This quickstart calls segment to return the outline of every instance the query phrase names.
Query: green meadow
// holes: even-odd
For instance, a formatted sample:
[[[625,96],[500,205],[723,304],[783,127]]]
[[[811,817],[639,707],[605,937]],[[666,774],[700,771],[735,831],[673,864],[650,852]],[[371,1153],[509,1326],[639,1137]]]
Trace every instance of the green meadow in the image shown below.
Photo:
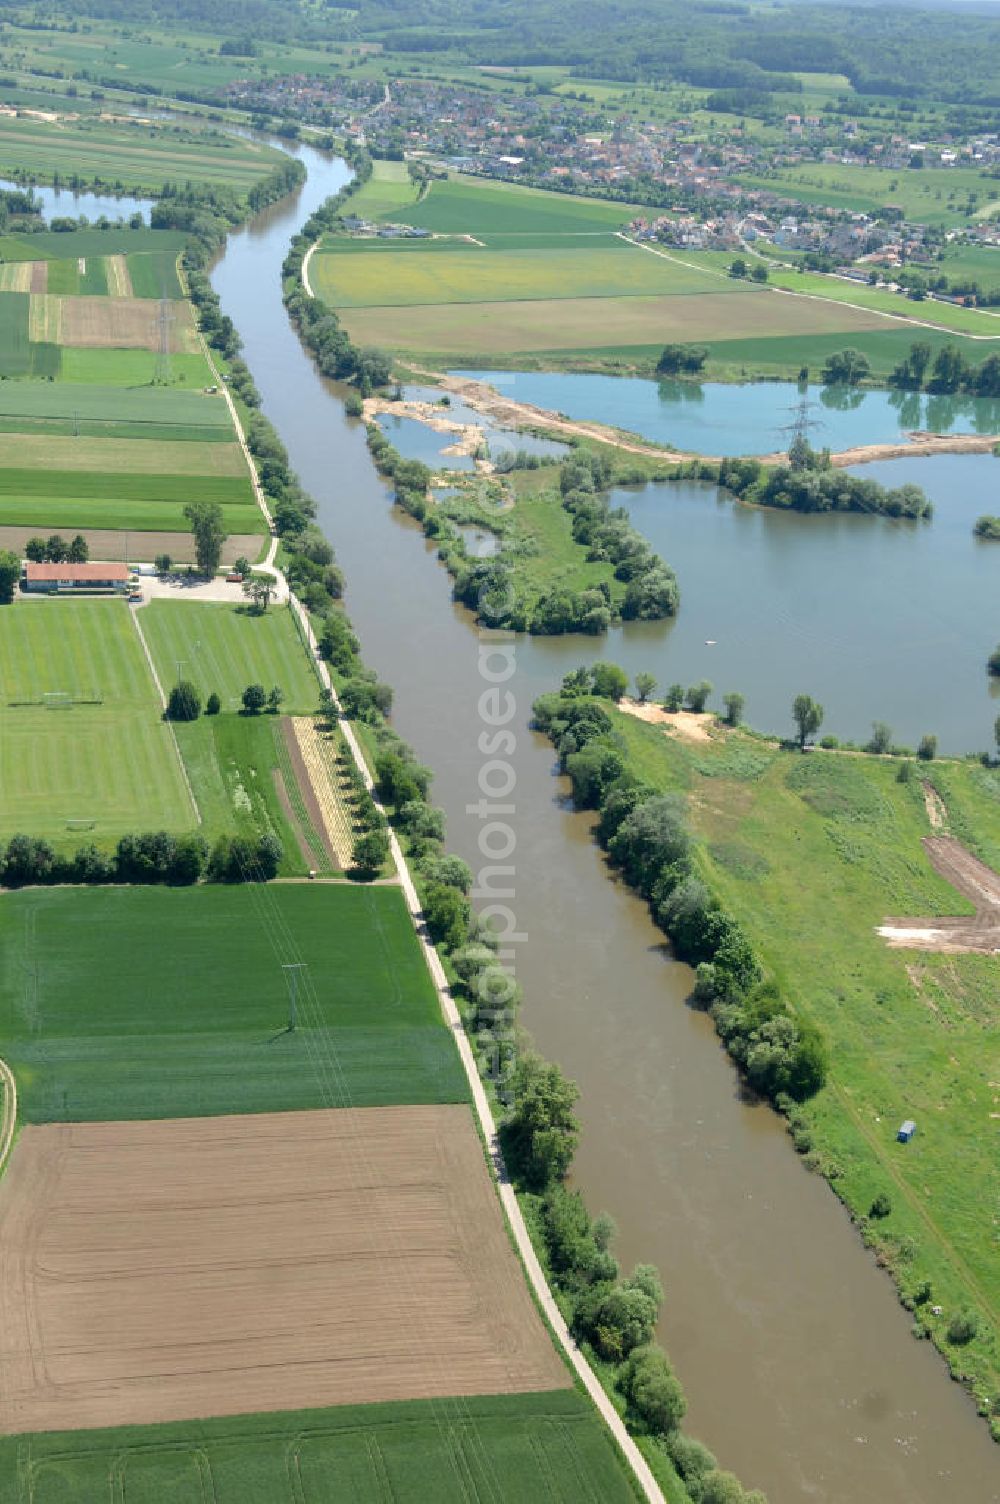
[[[284,160],[275,149],[209,128],[136,122],[132,124],[85,119],[73,123],[72,139],[68,139],[65,124],[20,117],[5,120],[0,138],[0,175],[8,177],[26,174],[45,180],[75,173],[79,178],[133,191],[160,192],[166,183],[188,182],[246,191]]]
[[[131,1497],[162,1503],[199,1498],[207,1481],[215,1504],[325,1504],[360,1499],[369,1504],[461,1504],[496,1497],[499,1483],[504,1497],[525,1504],[579,1504],[582,1500],[624,1504],[636,1497],[601,1420],[587,1400],[571,1388],[541,1393],[402,1402],[91,1431],[58,1432],[0,1439],[0,1504],[56,1504],[107,1497],[111,1478]]]
[[[142,608],[141,623],[162,683],[166,686],[175,683],[181,663],[181,676],[194,683],[204,698],[216,691],[226,710],[239,708],[243,691],[249,683],[262,683],[267,690],[276,685],[284,691],[283,713],[310,714],[316,707],[320,686],[298,634],[292,613],[287,607],[272,605],[266,613],[254,615],[247,607],[170,601],[154,601]]]
[[[857,1217],[866,1219],[877,1195],[888,1196],[889,1215],[867,1223],[868,1235],[910,1299],[928,1282],[933,1295],[920,1306],[920,1320],[957,1368],[974,1374],[979,1392],[995,1387],[999,1373],[1000,1280],[993,1215],[997,1197],[996,1084],[1000,1077],[1000,957],[891,950],[875,930],[889,916],[959,915],[971,911],[968,902],[934,872],[920,842],[931,832],[919,777],[899,783],[896,759],[819,751],[804,757],[738,733],[716,735],[709,745],[684,743],[623,714],[615,714],[615,728],[624,737],[630,766],[655,788],[684,792],[697,841],[697,863],[706,882],[744,927],[789,1004],[821,1029],[830,1047],[831,1065],[827,1086],[799,1111],[816,1162]],[[1000,811],[996,775],[972,762],[941,762],[924,769],[945,801],[951,829],[993,867],[1000,868]],[[964,1307],[978,1312],[981,1333],[961,1350],[947,1342],[948,1319]],[[906,1146],[896,1143],[898,1125],[909,1116],[918,1122],[917,1136]]]
[[[197,820],[170,728],[162,721],[159,698],[127,606],[119,600],[77,601],[61,600],[20,600],[0,611],[0,839],[21,832],[49,839],[58,848],[75,847],[91,840],[106,847],[127,831],[160,827],[176,831],[192,828]],[[58,710],[44,708],[45,696],[58,693],[86,702]]]
[[[399,888],[322,883],[151,888],[135,887],[34,889],[7,894],[0,909],[0,1024],[5,1058],[18,1076],[20,1114],[29,1122],[118,1120],[466,1100],[466,1081]],[[289,1002],[284,963],[301,963],[297,1031],[287,1033]]]

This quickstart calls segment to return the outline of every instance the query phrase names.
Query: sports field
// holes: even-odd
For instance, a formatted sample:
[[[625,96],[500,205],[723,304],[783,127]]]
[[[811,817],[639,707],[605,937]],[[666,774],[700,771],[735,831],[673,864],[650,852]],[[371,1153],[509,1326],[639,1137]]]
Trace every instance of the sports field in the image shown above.
[[[468,1088],[399,889],[334,883],[165,889],[139,887],[34,889],[7,894],[0,906],[0,1028],[5,1057],[17,1076],[21,1117],[28,1122],[100,1121],[282,1111],[304,1108],[465,1101]],[[284,964],[300,963],[297,1031],[288,1033],[289,993]]]
[[[522,1504],[624,1504],[636,1497],[603,1426],[587,1400],[570,1388],[542,1393],[357,1406],[165,1425],[155,1428],[45,1433],[0,1440],[0,1504],[60,1504],[107,1497],[113,1481],[145,1504],[201,1499],[205,1487],[216,1504],[382,1504],[462,1504],[501,1497]]]
[[[238,709],[244,689],[251,683],[262,683],[267,690],[276,685],[284,691],[283,714],[310,714],[316,707],[320,688],[288,607],[271,606],[265,614],[253,615],[246,607],[154,600],[142,609],[141,624],[163,684],[172,684],[177,676],[177,663],[181,662],[183,676],[193,682],[205,698],[214,691],[220,695],[224,709]]]
[[[23,832],[74,848],[91,840],[107,845],[128,830],[156,828],[184,831],[197,823],[171,731],[162,721],[160,701],[126,605],[119,601],[59,600],[19,601],[0,613],[0,838]],[[45,695],[63,693],[80,702],[68,709],[45,709]]]

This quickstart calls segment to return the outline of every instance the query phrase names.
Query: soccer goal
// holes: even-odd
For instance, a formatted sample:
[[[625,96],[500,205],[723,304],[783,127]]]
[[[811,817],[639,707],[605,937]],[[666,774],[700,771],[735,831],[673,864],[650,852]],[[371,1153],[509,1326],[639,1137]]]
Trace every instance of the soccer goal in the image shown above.
[[[97,824],[96,819],[80,817],[81,818],[68,818],[65,823],[67,831],[76,832],[81,832],[93,830]]]
[[[53,691],[43,693],[43,704],[46,709],[53,710],[63,710],[72,709],[74,703],[73,696],[68,691]]]

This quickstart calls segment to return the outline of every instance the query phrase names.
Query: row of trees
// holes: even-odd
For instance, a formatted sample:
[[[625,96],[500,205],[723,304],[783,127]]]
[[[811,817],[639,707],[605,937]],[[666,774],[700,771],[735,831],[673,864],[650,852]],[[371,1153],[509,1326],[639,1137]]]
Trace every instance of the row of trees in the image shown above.
[[[534,705],[535,724],[552,738],[579,807],[599,810],[597,836],[628,883],[648,901],[655,920],[670,939],[677,955],[697,968],[696,998],[711,1010],[720,1036],[755,1088],[779,1104],[812,1095],[826,1079],[826,1051],[821,1037],[811,1024],[792,1015],[773,985],[764,981],[762,967],[741,927],[720,905],[697,873],[683,802],[677,795],[664,795],[642,783],[628,767],[623,747],[604,708],[583,693],[576,674],[559,694],[542,696]]]
[[[282,856],[281,843],[270,830],[257,836],[221,835],[211,848],[200,834],[177,835],[161,831],[122,835],[113,853],[101,849],[89,842],[70,855],[58,854],[47,841],[22,834],[14,835],[0,854],[0,883],[9,888],[55,884],[148,884],[190,885],[204,879],[213,882],[268,881],[276,877]]]
[[[505,1160],[520,1189],[538,1210],[551,1278],[569,1307],[572,1329],[600,1358],[622,1397],[630,1427],[662,1439],[687,1484],[691,1498],[705,1504],[730,1504],[745,1497],[734,1477],[719,1470],[711,1453],[678,1430],[685,1407],[683,1393],[665,1355],[652,1341],[663,1292],[655,1269],[641,1265],[623,1279],[609,1248],[613,1228],[607,1217],[591,1222],[581,1197],[564,1185],[579,1138],[576,1086],[520,1040],[511,1085],[511,1105],[500,1127]],[[373,732],[375,789],[404,843],[417,878],[428,935],[446,952],[476,1052],[489,1059],[498,1042],[492,1028],[498,1010],[516,1014],[519,991],[497,956],[497,936],[474,915],[469,897],[473,876],[466,862],[444,850],[444,813],[430,802],[431,773],[384,720],[391,707],[391,690],[364,666],[351,624],[341,609],[328,610],[318,634],[320,652],[334,674],[345,715],[363,719]],[[355,794],[355,823],[362,827],[354,846],[355,869],[364,876],[378,872],[389,851],[381,813],[343,749],[340,757]],[[623,692],[628,682],[617,666],[596,664],[593,670],[598,693]],[[326,700],[320,713],[332,714]]]
[[[30,537],[25,546],[25,557],[32,562],[73,563],[86,563],[89,559],[89,545],[83,534],[77,534],[68,543],[60,534],[52,534],[47,539],[40,536]]]
[[[992,354],[978,365],[973,365],[956,345],[950,343],[940,347],[935,356],[928,341],[917,341],[911,345],[908,353],[895,367],[890,377],[890,384],[901,389],[945,394],[962,393],[985,397],[1000,397],[1000,356]]]

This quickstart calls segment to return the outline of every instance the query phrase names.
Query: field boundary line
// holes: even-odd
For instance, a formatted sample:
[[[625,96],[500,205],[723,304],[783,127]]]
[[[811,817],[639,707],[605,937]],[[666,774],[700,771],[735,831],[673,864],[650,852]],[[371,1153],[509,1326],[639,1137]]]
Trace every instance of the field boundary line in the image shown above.
[[[203,824],[203,818],[191,784],[186,765],[181,754],[174,727],[166,717],[167,699],[152,656],[138,617],[138,607],[129,604],[128,611],[138,636],[164,712],[164,719],[198,826]]]
[[[2,1173],[12,1145],[16,1125],[17,1109],[17,1090],[16,1081],[10,1066],[0,1058],[0,1080],[3,1092],[3,1110],[0,1116],[0,1173]]]
[[[527,1276],[550,1327],[632,1471],[648,1504],[665,1504],[664,1497],[651,1470],[584,1354],[580,1351],[553,1296],[533,1246],[503,1158],[496,1122],[462,1021],[440,959],[422,921],[422,906],[395,830],[389,825],[389,841],[406,904],[448,1028],[454,1037],[471,1092],[474,1108],[488,1148],[488,1155],[501,1203]],[[329,689],[341,719],[340,725],[352,756],[377,807],[385,813],[376,793],[373,778],[351,724],[344,719],[337,694],[326,665],[319,656],[316,640],[303,605],[290,590],[288,599],[300,622],[323,685]]]

